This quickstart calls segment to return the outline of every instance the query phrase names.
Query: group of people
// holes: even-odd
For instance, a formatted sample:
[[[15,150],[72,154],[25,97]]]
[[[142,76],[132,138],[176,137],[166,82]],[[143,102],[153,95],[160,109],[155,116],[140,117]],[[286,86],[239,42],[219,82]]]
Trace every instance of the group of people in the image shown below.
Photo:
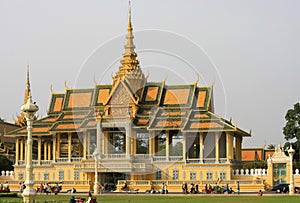
[[[0,183],[0,191],[3,192],[10,192],[10,190],[8,182],[6,181],[4,184]]]
[[[197,184],[191,183],[191,186],[189,190],[188,185],[185,181],[185,183],[183,183],[182,188],[183,193],[186,194],[190,193],[193,194],[199,193],[199,185]]]
[[[227,183],[226,185],[221,187],[220,187],[217,182],[214,187],[210,184],[206,184],[202,192],[207,194],[214,193],[220,194],[223,193],[231,194],[235,193],[235,192]],[[197,184],[191,183],[190,188],[189,187],[187,183],[185,181],[182,186],[182,190],[184,194],[190,194],[188,193],[195,194],[200,193],[199,189],[199,185]],[[236,186],[236,193],[239,194],[240,194],[240,185],[238,181],[237,180]]]
[[[19,183],[19,192],[22,193],[23,193],[23,192],[26,187],[25,183],[23,182],[25,181]]]
[[[80,199],[82,198],[78,199],[77,197],[77,199],[73,196],[71,197],[69,203],[93,203],[97,203],[96,198],[93,198],[91,192],[88,193],[88,198],[86,202],[85,201],[85,199]]]

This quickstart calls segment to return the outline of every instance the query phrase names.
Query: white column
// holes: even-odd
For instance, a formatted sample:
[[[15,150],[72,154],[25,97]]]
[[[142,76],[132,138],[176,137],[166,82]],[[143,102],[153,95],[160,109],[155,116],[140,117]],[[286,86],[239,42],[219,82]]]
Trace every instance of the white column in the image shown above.
[[[165,153],[166,159],[168,162],[169,158],[169,148],[170,142],[169,135],[169,131],[164,132],[166,133],[166,145],[165,150],[166,152]]]
[[[15,149],[16,147],[15,154],[16,154],[15,161],[15,165],[18,165],[19,159],[19,140],[17,137],[16,142],[16,144]]]
[[[53,154],[52,152],[53,156],[52,154],[53,158],[54,163],[56,160],[56,146],[57,140],[56,139],[56,135],[53,135]]]
[[[72,133],[68,133],[68,161],[71,162],[72,156],[72,150],[71,152],[72,146]]]
[[[219,163],[219,137],[220,137],[219,133],[215,133],[215,162],[218,163]]]
[[[23,162],[24,158],[24,142],[22,138],[20,141],[20,160],[22,160]]]
[[[129,157],[130,157],[130,140],[132,131],[130,122],[127,127],[126,125],[126,156]]]
[[[40,166],[41,162],[41,154],[42,148],[41,150],[42,144],[42,142],[41,137],[38,137],[38,163]]]
[[[26,143],[24,141],[25,149],[25,157],[24,158],[26,164],[27,162],[27,147],[28,147]]]
[[[86,129],[83,133],[83,158],[86,159],[87,153],[87,133]]]
[[[90,143],[91,131],[87,131],[87,155],[89,159],[90,157]]]
[[[97,135],[96,140],[97,144],[96,148],[97,146],[97,154],[100,154],[101,144],[102,129],[101,123],[100,122],[102,121],[97,121]]]
[[[200,150],[199,148],[200,154],[199,152],[200,163],[203,163],[204,157],[204,153],[203,149],[204,151],[203,141],[204,137],[202,136],[204,136],[202,132],[200,132],[199,135],[199,146]]]

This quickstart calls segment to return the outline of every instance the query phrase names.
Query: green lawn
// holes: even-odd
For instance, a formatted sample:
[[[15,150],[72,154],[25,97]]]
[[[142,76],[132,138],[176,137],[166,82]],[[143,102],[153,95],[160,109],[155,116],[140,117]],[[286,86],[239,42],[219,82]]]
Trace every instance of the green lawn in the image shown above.
[[[98,203],[103,203],[101,202],[110,203],[161,203],[159,202],[166,203],[195,203],[199,202],[228,203],[250,203],[254,202],[261,203],[275,202],[294,203],[299,202],[300,196],[282,196],[278,195],[257,197],[259,196],[201,196],[188,196],[190,195],[184,196],[158,195],[145,195],[137,194],[139,195],[131,194],[126,195],[107,195],[97,196]],[[56,195],[58,196],[50,195],[39,195],[35,198],[37,203],[48,203],[52,202],[61,203],[68,203],[71,196],[65,195]],[[22,202],[22,198],[7,198],[1,197],[0,200],[1,203],[17,203]],[[76,197],[82,197],[86,198],[86,195],[76,195]]]

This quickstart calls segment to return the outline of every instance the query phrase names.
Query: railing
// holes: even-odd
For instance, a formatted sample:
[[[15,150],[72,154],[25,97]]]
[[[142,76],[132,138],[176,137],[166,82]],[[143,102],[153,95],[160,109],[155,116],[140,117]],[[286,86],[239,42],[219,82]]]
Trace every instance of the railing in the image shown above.
[[[49,165],[54,161],[51,160],[41,160],[40,165]]]
[[[169,159],[169,161],[178,161],[183,160],[183,157],[181,156],[170,156]]]
[[[58,158],[57,157],[56,162],[69,162],[69,159],[67,158]]]
[[[206,158],[202,161],[205,163],[215,163],[216,161],[216,159],[214,158]]]
[[[118,185],[123,185],[126,183],[125,182],[129,185],[147,186],[151,187],[151,185],[156,186],[160,186],[164,183],[168,185],[169,186],[176,186],[181,187],[183,183],[187,183],[189,185],[193,183],[193,184],[197,184],[201,185],[210,184],[214,185],[216,182],[216,180],[197,181],[195,180],[167,180],[169,181],[163,180],[153,180],[155,181],[147,180],[138,180],[134,181],[130,180],[118,180]],[[244,181],[240,181],[236,180],[230,181],[222,180],[222,184],[236,185],[237,182],[244,185],[259,185],[257,184],[263,185],[263,181],[262,180]]]
[[[199,163],[202,161],[199,159],[190,158],[186,160],[187,163],[191,163],[191,164],[195,163]]]
[[[232,170],[232,175],[235,176],[265,176],[269,175],[267,173],[267,169],[263,169],[259,168],[261,169],[247,169],[243,170],[245,169],[240,169]]]
[[[164,156],[153,156],[153,161],[166,161],[166,157]]]
[[[118,159],[127,158],[129,157],[125,154],[102,154],[101,157],[101,159]]]
[[[83,158],[81,157],[77,157],[75,158],[71,158],[71,162],[81,162]]]
[[[132,157],[135,159],[147,159],[151,158],[151,155],[147,154],[137,154]]]

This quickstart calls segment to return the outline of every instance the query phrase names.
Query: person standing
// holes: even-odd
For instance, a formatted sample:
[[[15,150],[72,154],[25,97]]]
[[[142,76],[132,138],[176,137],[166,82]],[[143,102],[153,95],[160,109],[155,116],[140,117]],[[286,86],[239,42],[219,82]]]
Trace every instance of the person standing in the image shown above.
[[[237,181],[236,185],[237,191],[238,196],[240,193],[240,186],[239,181]]]

